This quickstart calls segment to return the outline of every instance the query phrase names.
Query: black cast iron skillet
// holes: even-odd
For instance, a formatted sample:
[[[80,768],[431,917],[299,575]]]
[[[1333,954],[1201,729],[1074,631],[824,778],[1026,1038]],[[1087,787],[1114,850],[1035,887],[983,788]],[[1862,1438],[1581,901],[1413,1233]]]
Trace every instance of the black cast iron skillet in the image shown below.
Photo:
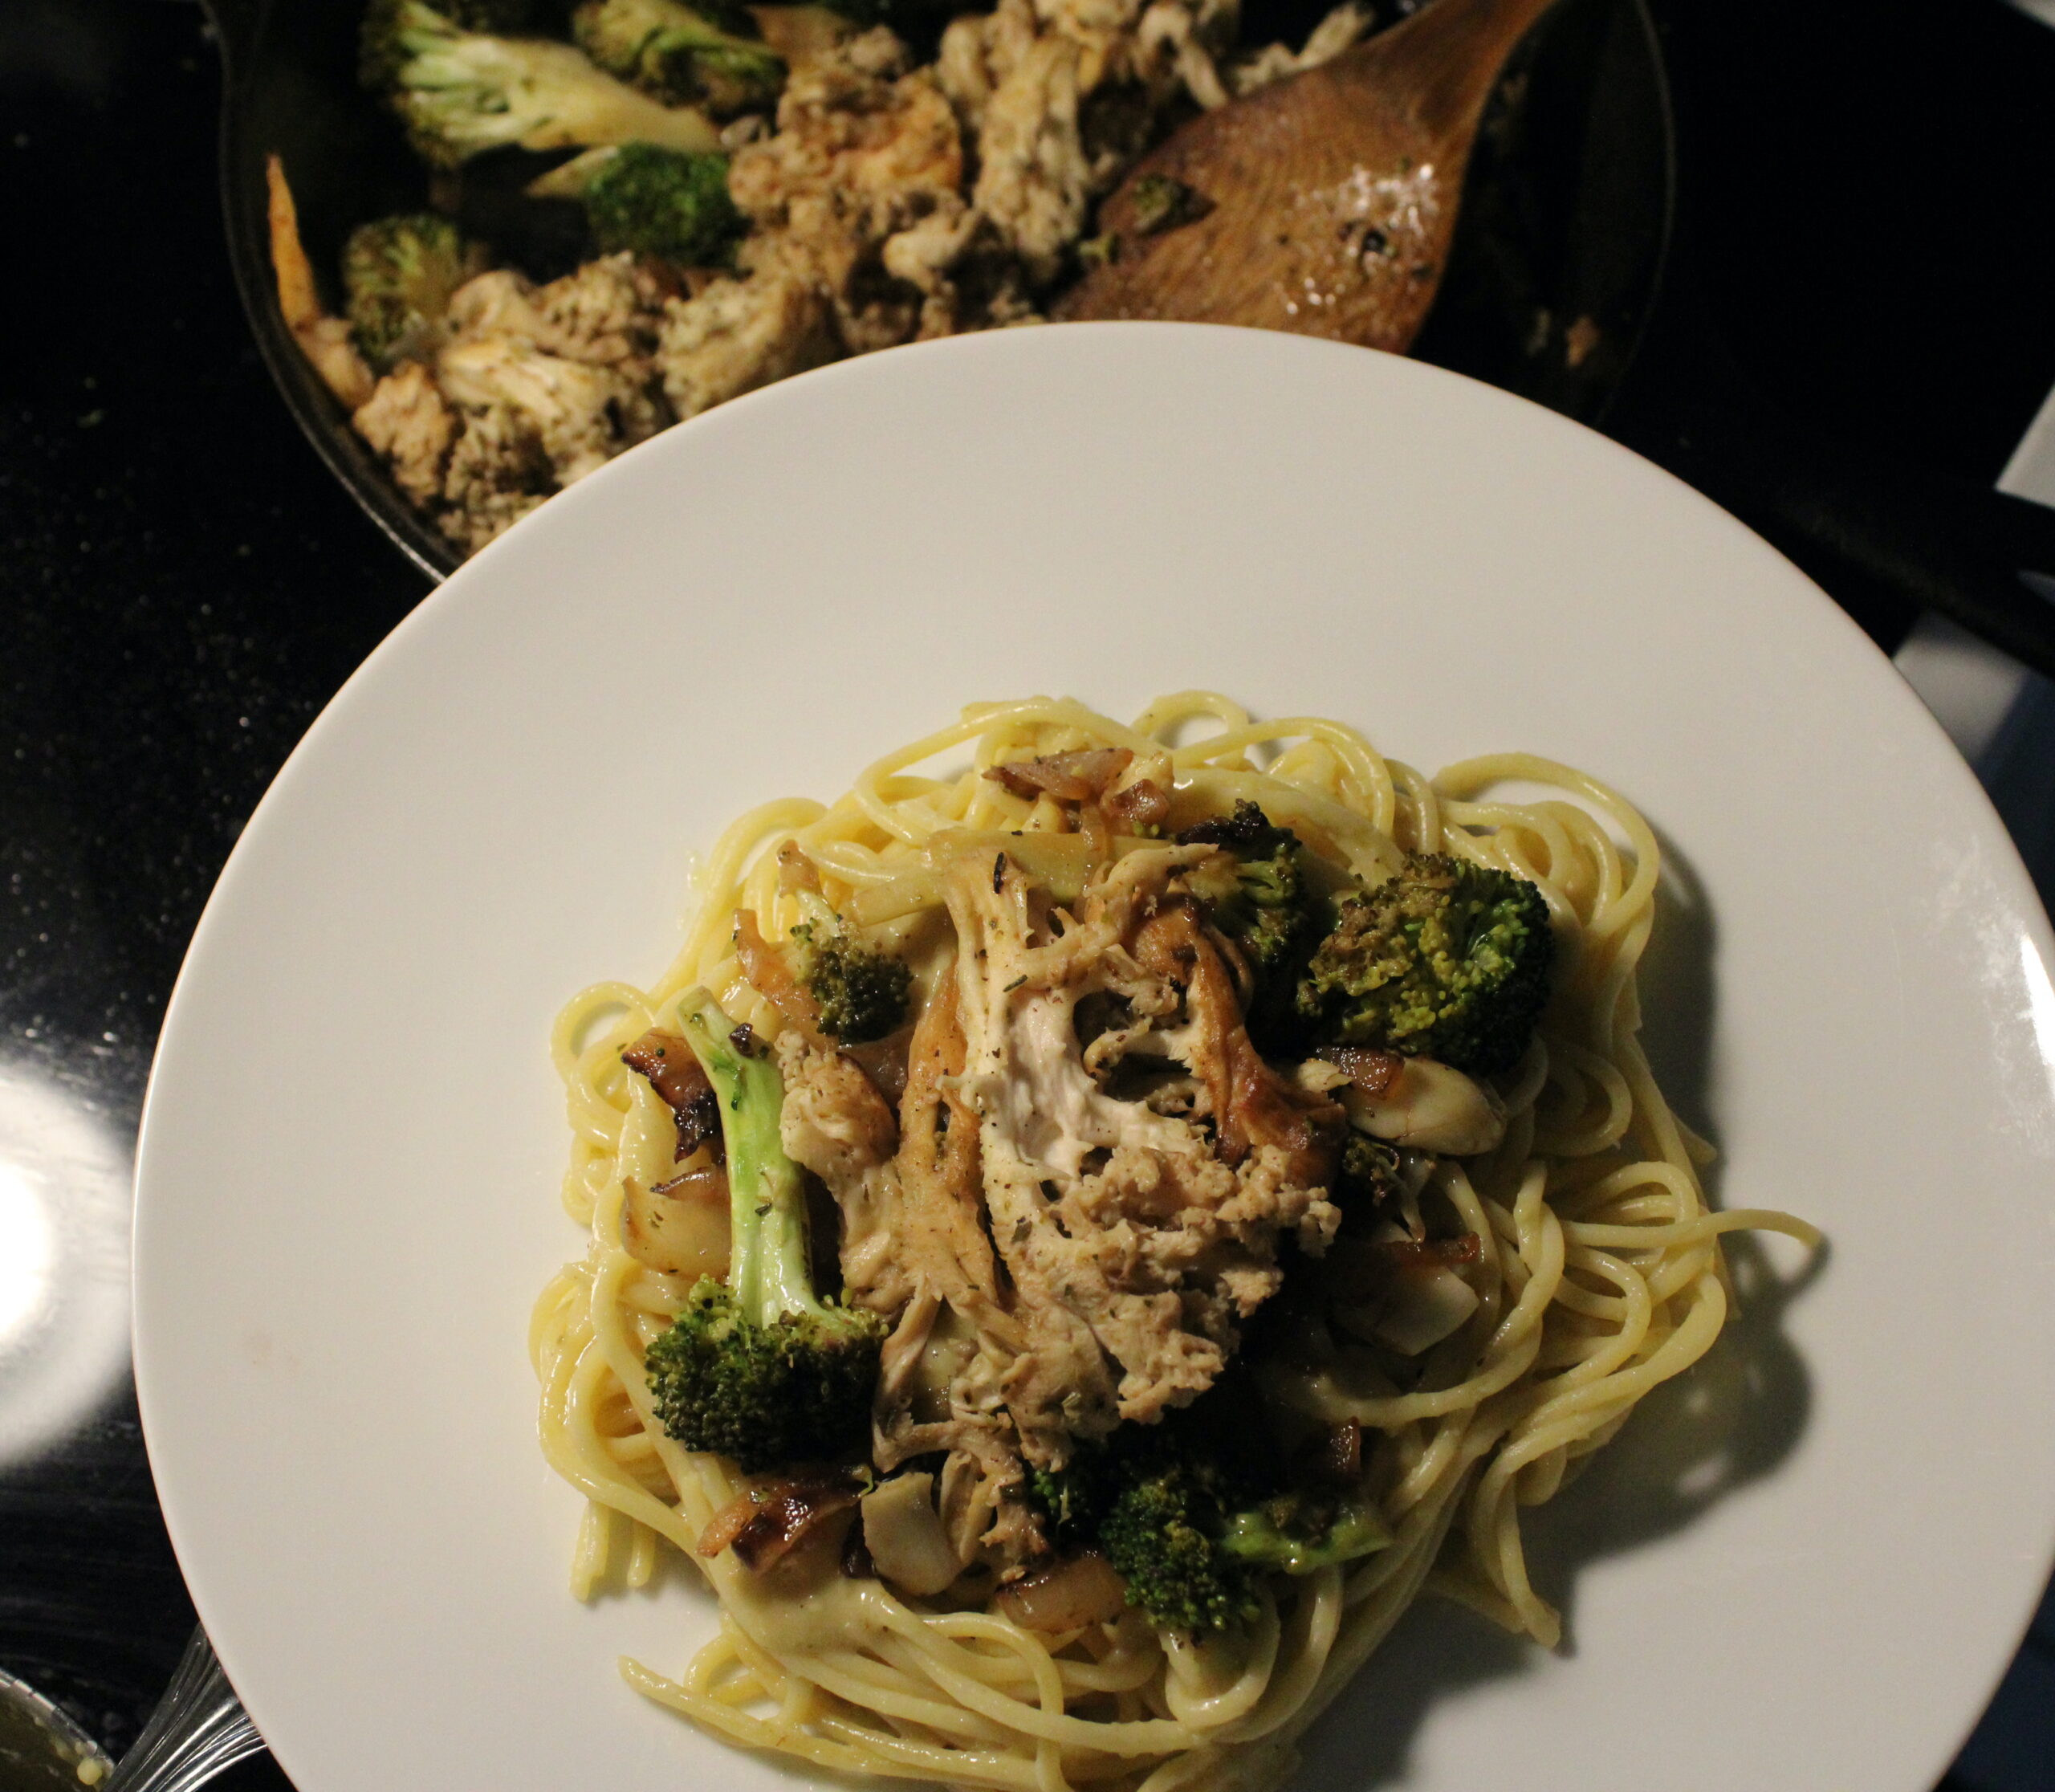
[[[1770,539],[1850,606],[1888,649],[1923,608],[1938,609],[2042,671],[2055,675],[2055,611],[2019,581],[2020,568],[2055,572],[2055,510],[1870,458],[1840,442],[1807,434],[1750,390],[1699,299],[1678,215],[1678,139],[1658,29],[1646,0],[1564,0],[1522,47],[1487,115],[1440,298],[1414,352],[1602,428],[1679,474]],[[269,257],[263,165],[269,153],[283,156],[299,205],[303,238],[318,272],[333,269],[348,230],[365,218],[424,203],[428,179],[391,119],[356,83],[354,41],[363,0],[209,0],[226,59],[222,174],[231,261],[258,344],[312,444],[374,519],[425,571],[444,576],[461,556],[404,502],[293,342],[277,310]],[[542,277],[576,259],[560,230],[531,231],[507,198],[530,170],[515,153],[497,173],[485,157],[466,173],[465,222]],[[1247,0],[1244,34],[1254,40],[1302,34],[1325,9],[1321,0]]]

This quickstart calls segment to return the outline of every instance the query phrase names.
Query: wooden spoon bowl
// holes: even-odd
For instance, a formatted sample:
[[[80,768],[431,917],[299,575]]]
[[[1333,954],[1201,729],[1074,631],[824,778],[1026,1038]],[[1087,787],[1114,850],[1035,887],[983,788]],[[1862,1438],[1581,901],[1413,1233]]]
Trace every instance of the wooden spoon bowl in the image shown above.
[[[1418,333],[1439,287],[1478,124],[1508,55],[1554,0],[1438,0],[1422,13],[1323,65],[1198,116],[1143,159],[1101,208],[1104,259],[1064,295],[1055,314],[1065,320],[1150,318],[1231,324],[1296,332],[1402,352]]]

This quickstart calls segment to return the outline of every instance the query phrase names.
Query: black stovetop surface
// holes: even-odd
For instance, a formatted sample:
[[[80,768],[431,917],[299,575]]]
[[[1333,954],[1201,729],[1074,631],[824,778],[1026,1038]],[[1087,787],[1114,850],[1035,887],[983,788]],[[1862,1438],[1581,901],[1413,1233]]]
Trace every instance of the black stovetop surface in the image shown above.
[[[270,777],[339,683],[429,588],[330,478],[294,426],[252,347],[225,262],[215,180],[217,59],[202,15],[185,0],[0,0],[0,1153],[29,1174],[79,1175],[81,1130],[124,1175],[157,1031],[188,937],[221,864]],[[1748,368],[1782,403],[1819,424],[1935,468],[1992,479],[2055,379],[2055,35],[1992,0],[1672,0],[1664,8],[1675,76],[1698,134],[1686,172],[1695,238],[1715,312]],[[32,1449],[8,1435],[26,1390],[0,1337],[0,1666],[51,1692],[119,1752],[165,1682],[193,1620],[157,1511],[125,1371],[80,1390]],[[120,1281],[126,1239],[83,1191],[59,1217],[102,1232],[55,1240],[60,1272]],[[1907,619],[1837,591],[1888,646]],[[262,1757],[223,1782],[247,1789],[287,1784]]]

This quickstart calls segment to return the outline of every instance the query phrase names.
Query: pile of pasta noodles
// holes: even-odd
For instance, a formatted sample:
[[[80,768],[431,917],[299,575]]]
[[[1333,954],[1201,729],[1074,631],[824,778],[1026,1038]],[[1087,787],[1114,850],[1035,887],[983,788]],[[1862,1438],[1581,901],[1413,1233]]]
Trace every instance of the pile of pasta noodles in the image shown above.
[[[1352,1564],[1269,1583],[1255,1623],[1201,1641],[1155,1631],[1139,1613],[1054,1635],[1024,1630],[991,1611],[898,1598],[876,1578],[835,1578],[796,1602],[724,1556],[699,1562],[720,1602],[720,1631],[673,1677],[625,1660],[630,1684],[728,1741],[844,1771],[1031,1791],[1272,1786],[1289,1774],[1297,1739],[1425,1587],[1452,1596],[1544,1646],[1557,1641],[1560,1619],[1528,1580],[1519,1513],[1553,1496],[1576,1463],[1613,1437],[1644,1395],[1696,1362],[1718,1338],[1730,1306],[1719,1235],[1736,1227],[1770,1227],[1813,1243],[1812,1227],[1772,1212],[1710,1212],[1698,1175],[1711,1152],[1670,1114],[1639,1044],[1636,970],[1654,924],[1660,855],[1648,825],[1614,792],[1581,772],[1524,754],[1475,758],[1424,777],[1337,722],[1303,717],[1259,723],[1219,694],[1193,691],[1158,700],[1127,727],[1065,700],[974,705],[958,723],[881,758],[832,806],[796,799],[765,804],[733,824],[705,864],[683,951],[651,988],[604,983],[568,1004],[553,1034],[575,1138],[564,1199],[590,1246],[544,1290],[531,1328],[547,1459],[588,1500],[573,1566],[577,1594],[648,1582],[665,1546],[684,1552],[745,1485],[730,1465],[674,1444],[653,1419],[641,1361],[688,1292],[621,1248],[623,1178],[639,1151],[621,1052],[696,984],[767,1036],[779,1020],[744,979],[730,938],[738,908],[790,925],[775,849],[795,840],[819,869],[830,899],[865,925],[912,925],[942,901],[922,849],[942,829],[1061,826],[1053,804],[1031,806],[982,775],[1003,760],[1104,746],[1127,747],[1222,813],[1245,797],[1373,882],[1397,848],[1454,854],[1531,878],[1545,894],[1558,938],[1561,985],[1534,1049],[1501,1088],[1511,1115],[1502,1145],[1484,1157],[1440,1160],[1434,1184],[1483,1248],[1466,1274],[1481,1301],[1471,1322],[1410,1390],[1312,1379],[1292,1403],[1334,1423],[1353,1418],[1396,1460],[1382,1504],[1394,1546]]]

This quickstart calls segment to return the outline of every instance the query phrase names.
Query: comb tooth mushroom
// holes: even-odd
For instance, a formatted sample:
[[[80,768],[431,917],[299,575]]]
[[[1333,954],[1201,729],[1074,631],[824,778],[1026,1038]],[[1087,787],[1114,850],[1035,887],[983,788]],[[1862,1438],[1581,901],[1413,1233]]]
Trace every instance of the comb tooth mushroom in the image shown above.
[[[934,1501],[934,1476],[916,1471],[888,1478],[862,1497],[861,1503],[865,1540],[879,1575],[905,1592],[924,1597],[940,1593],[956,1578],[965,1566],[948,1540]]]
[[[1454,1156],[1472,1156],[1495,1148],[1504,1135],[1506,1117],[1504,1103],[1492,1089],[1463,1073],[1435,1060],[1419,1057],[1402,1060],[1402,1066],[1377,1094],[1367,1093],[1358,1083],[1343,1085],[1337,1094],[1355,1130],[1402,1147]]]

